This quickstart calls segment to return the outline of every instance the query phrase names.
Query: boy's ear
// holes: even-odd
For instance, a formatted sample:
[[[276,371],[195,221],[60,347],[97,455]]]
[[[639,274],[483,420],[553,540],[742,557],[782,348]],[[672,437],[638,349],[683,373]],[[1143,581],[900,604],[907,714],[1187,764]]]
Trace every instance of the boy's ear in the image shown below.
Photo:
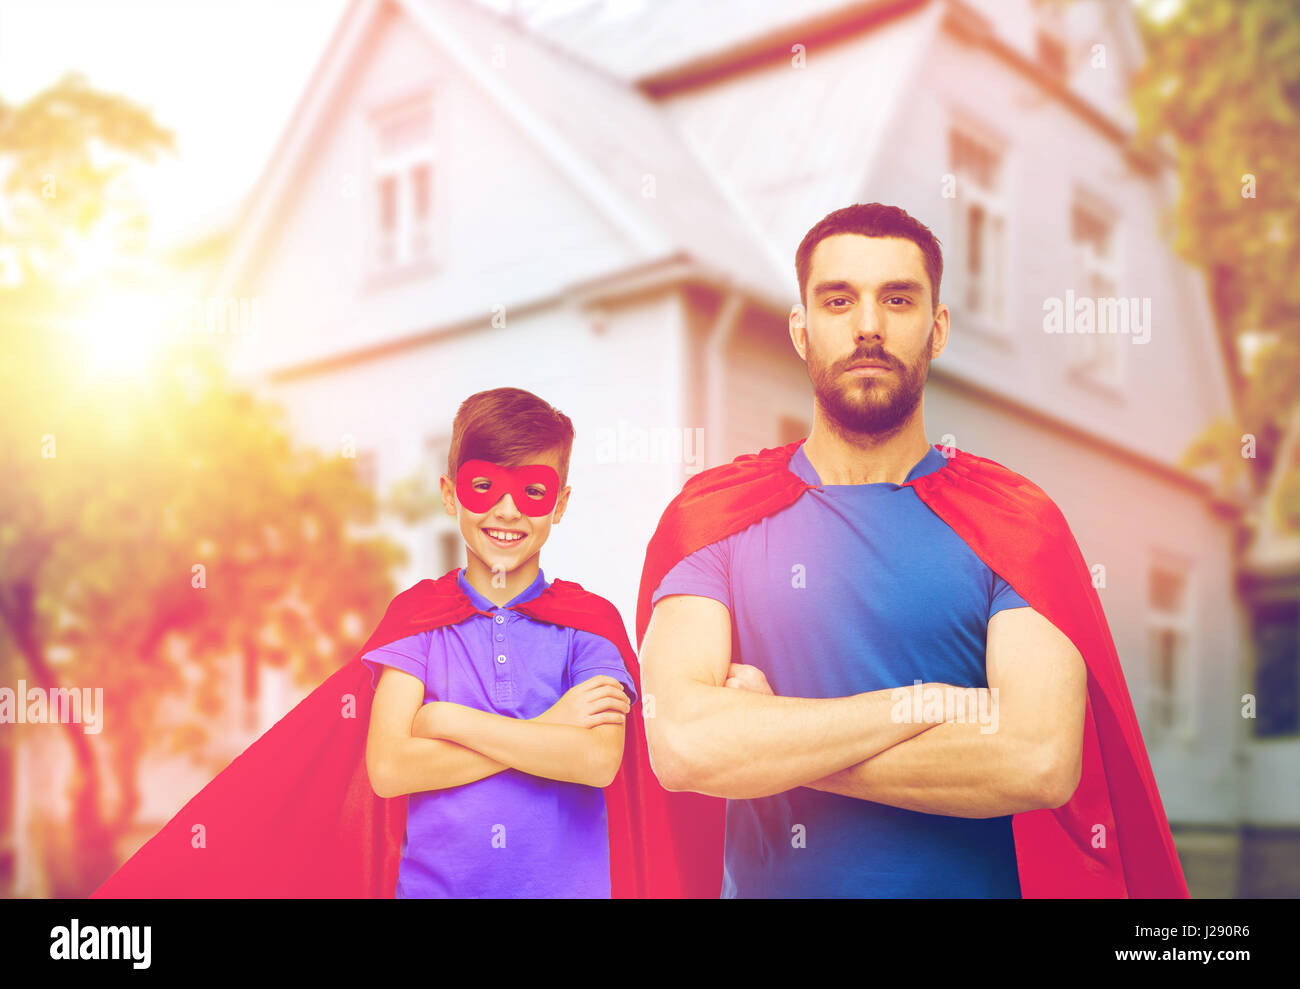
[[[556,505],[551,518],[552,524],[558,523],[567,507],[567,503],[568,497],[571,491],[571,486],[565,486],[560,492],[557,498]]]
[[[455,487],[454,481],[447,475],[443,474],[440,478],[440,491],[446,514],[455,518],[458,513],[458,505],[456,500]]]

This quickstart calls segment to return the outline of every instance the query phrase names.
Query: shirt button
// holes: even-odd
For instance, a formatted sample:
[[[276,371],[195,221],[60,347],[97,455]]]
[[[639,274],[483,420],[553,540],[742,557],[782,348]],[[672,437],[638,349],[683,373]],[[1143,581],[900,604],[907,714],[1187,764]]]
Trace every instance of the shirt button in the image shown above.
[[[496,636],[496,640],[499,641],[503,641],[505,636],[501,633],[497,633]]]
[[[496,657],[497,663],[503,664],[507,661],[507,657],[503,654],[501,654]]]
[[[495,622],[498,624],[503,624],[505,620],[504,616],[498,613],[495,617]]]

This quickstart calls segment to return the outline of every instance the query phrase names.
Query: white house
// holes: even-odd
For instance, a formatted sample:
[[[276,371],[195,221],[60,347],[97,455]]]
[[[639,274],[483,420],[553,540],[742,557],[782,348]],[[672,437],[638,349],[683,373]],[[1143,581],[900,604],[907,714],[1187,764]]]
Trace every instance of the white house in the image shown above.
[[[932,228],[945,247],[943,298],[953,310],[951,344],[931,370],[926,409],[930,437],[994,459],[1032,478],[1060,504],[1095,574],[1194,896],[1267,895],[1300,889],[1300,734],[1255,741],[1240,698],[1252,690],[1250,628],[1235,578],[1242,505],[1177,464],[1189,441],[1233,400],[1201,279],[1174,255],[1160,224],[1173,195],[1170,163],[1133,152],[1128,84],[1143,54],[1126,4],[1080,2],[1063,9],[1022,0],[891,0],[757,4],[731,0],[610,4],[531,24],[468,0],[357,0],[348,7],[239,221],[215,297],[258,299],[259,329],[231,343],[243,377],[284,403],[300,439],[360,457],[380,487],[416,472],[443,473],[452,416],[466,395],[505,384],[530,389],[567,413],[576,425],[570,510],[547,544],[542,567],[612,599],[631,630],[644,549],[662,510],[690,472],[807,435],[812,391],[787,333],[797,243],[822,215],[855,201],[897,203]],[[453,520],[397,532],[413,553],[403,586],[463,562]],[[1133,300],[1118,333],[1054,333],[1053,315],[1080,314],[1080,298],[1117,319],[1107,300]]]

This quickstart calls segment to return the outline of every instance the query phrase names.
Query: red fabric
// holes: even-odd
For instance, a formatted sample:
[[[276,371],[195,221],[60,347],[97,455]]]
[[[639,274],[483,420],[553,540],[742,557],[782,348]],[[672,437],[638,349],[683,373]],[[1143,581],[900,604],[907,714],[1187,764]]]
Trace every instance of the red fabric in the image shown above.
[[[394,896],[408,798],[376,797],[369,783],[364,756],[372,700],[371,671],[359,658],[372,649],[431,628],[454,624],[478,612],[456,583],[456,569],[437,580],[424,580],[395,597],[374,633],[355,656],[260,737],[181,809],[160,831],[92,894],[92,898],[365,898]],[[628,723],[623,766],[605,793],[609,821],[612,895],[619,898],[645,895],[650,857],[637,837],[646,833],[638,808],[655,805],[654,792],[664,793],[653,776],[639,777],[637,768],[647,765],[643,728]],[[640,695],[639,670],[619,614],[611,603],[571,582],[555,579],[541,595],[514,608],[539,620],[600,635],[617,645]],[[202,825],[204,847],[193,847],[195,829]],[[644,804],[631,798],[635,790],[650,795]]]
[[[991,569],[1000,574],[1030,605],[1063,632],[1079,650],[1088,668],[1088,693],[1081,781],[1072,799],[1060,808],[1017,814],[1012,818],[1022,892],[1025,897],[1128,897],[1187,898],[1187,888],[1103,610],[1086,565],[1061,511],[1038,486],[991,460],[955,450],[943,468],[909,482],[921,500],[943,519]],[[810,486],[787,467],[799,442],[749,455],[692,477],[665,511],[648,548],[638,596],[636,633],[639,648],[649,624],[652,594],[672,567],[684,557],[792,504]],[[656,800],[656,882],[673,896],[716,897],[720,892],[725,800],[689,793],[661,792]]]

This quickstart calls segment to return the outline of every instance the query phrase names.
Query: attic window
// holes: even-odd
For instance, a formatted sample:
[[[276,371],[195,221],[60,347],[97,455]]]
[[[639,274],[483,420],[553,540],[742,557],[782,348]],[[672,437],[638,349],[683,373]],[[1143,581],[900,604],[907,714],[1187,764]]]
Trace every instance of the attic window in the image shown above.
[[[408,267],[430,259],[434,248],[433,237],[435,157],[432,103],[429,94],[420,94],[389,105],[371,114],[373,138],[372,231],[374,267],[385,270]]]
[[[1005,334],[1003,318],[1006,201],[1004,195],[1002,150],[992,141],[965,128],[954,126],[949,135],[950,167],[957,180],[957,196],[954,201],[954,239],[957,257],[953,268],[954,298],[962,314],[989,330]]]

